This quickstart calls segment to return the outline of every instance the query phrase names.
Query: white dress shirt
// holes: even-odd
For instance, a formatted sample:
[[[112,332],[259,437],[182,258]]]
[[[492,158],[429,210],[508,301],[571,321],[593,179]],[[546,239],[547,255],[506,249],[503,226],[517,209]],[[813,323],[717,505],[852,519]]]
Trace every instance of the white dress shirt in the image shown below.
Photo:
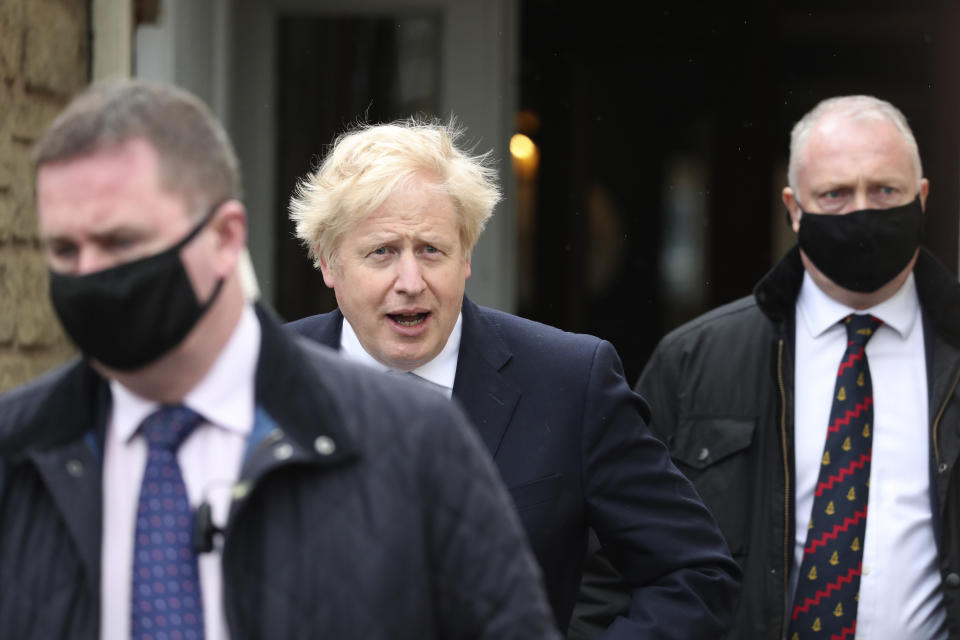
[[[458,360],[459,347],[462,331],[462,313],[461,311],[447,341],[440,353],[433,359],[412,371],[416,375],[429,381],[442,388],[449,399],[452,395]],[[348,320],[344,317],[340,340],[340,351],[347,358],[374,368],[380,371],[392,372],[394,370],[376,360],[363,347]]]
[[[184,404],[203,416],[205,420],[181,445],[177,453],[191,508],[205,500],[210,504],[214,523],[221,528],[226,522],[232,487],[238,477],[254,418],[254,377],[260,349],[261,329],[253,309],[247,305],[233,334],[207,374],[185,397]],[[130,636],[130,617],[133,546],[141,481],[146,464],[147,444],[137,427],[158,405],[135,394],[115,381],[111,381],[112,409],[106,431],[103,476],[103,538],[101,560],[101,640],[127,640]],[[199,570],[207,640],[226,640],[228,636],[222,600],[221,552],[218,544],[213,551],[199,556]]]
[[[922,320],[913,274],[893,297],[870,309],[857,311],[830,298],[805,274],[796,307],[795,417],[796,509],[796,536],[791,602],[803,553],[825,441],[837,370],[846,346],[846,329],[838,322],[851,313],[869,313],[884,321],[865,347],[874,394],[872,456],[867,520],[863,553],[863,570],[860,584],[856,639],[861,640],[947,639],[930,497],[928,394]]]

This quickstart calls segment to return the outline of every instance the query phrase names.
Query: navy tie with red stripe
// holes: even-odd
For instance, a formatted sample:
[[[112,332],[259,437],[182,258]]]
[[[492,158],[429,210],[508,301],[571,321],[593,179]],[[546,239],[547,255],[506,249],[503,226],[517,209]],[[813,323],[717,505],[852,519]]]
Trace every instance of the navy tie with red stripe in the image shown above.
[[[852,314],[844,320],[847,333],[847,347],[839,366],[826,439],[792,610],[788,636],[789,640],[835,640],[852,639],[856,632],[857,609],[866,521],[870,471],[873,415],[873,393],[865,346],[882,321],[872,316]]]

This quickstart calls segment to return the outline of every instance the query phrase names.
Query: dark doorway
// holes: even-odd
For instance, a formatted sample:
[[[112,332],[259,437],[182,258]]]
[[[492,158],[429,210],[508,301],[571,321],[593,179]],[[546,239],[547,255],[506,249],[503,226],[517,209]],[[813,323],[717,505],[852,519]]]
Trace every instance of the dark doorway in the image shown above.
[[[521,314],[570,330],[589,332],[611,340],[621,353],[629,381],[635,379],[657,340],[668,330],[704,310],[746,294],[792,241],[778,197],[785,180],[789,131],[795,121],[820,100],[833,95],[867,93],[888,100],[905,112],[917,137],[931,190],[926,223],[926,243],[947,266],[956,271],[958,228],[958,115],[960,111],[960,79],[955,72],[958,49],[954,32],[960,18],[955,3],[934,0],[914,2],[707,2],[631,4],[607,1],[574,4],[544,0],[522,0],[520,109],[538,124],[529,134],[541,150],[536,200],[529,296],[521,302]]]
[[[325,287],[321,275],[306,257],[307,253],[296,238],[293,226],[286,213],[290,198],[299,179],[316,167],[336,135],[359,123],[382,123],[416,114],[433,115],[437,112],[439,73],[440,22],[438,14],[407,14],[400,16],[337,17],[296,14],[281,15],[276,25],[278,47],[276,84],[277,101],[276,232],[277,236],[275,306],[282,317],[291,320],[333,309],[337,305],[333,292]]]

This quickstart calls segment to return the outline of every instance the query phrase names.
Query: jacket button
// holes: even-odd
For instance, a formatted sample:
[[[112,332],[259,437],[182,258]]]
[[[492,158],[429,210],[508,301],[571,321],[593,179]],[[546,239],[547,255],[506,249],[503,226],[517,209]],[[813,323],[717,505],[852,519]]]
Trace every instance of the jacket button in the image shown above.
[[[954,572],[950,572],[944,579],[944,584],[948,587],[954,588],[960,585],[960,575]]]
[[[704,447],[698,452],[697,456],[697,460],[701,462],[706,461],[709,457],[710,453],[708,448]]]
[[[75,478],[79,478],[83,476],[84,472],[84,467],[81,461],[74,459],[72,459],[67,462],[65,466],[67,473],[71,476]]]
[[[948,470],[949,466],[947,463],[943,462],[938,465],[938,472],[942,474]]]
[[[285,460],[290,458],[293,454],[293,447],[288,443],[280,443],[273,448],[273,455],[275,459],[280,460]]]
[[[319,436],[315,439],[314,446],[316,451],[320,454],[326,456],[331,455],[336,450],[336,446],[333,440],[326,436]]]

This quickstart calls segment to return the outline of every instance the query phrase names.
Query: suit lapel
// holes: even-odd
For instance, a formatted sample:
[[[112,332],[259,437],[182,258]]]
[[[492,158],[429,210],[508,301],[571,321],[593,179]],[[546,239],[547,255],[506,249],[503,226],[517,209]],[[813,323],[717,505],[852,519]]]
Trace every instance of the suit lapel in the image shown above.
[[[463,308],[463,327],[453,394],[465,410],[490,452],[495,457],[521,394],[512,383],[501,374],[501,369],[512,359],[512,354],[497,332],[495,327],[476,305],[464,297]]]

